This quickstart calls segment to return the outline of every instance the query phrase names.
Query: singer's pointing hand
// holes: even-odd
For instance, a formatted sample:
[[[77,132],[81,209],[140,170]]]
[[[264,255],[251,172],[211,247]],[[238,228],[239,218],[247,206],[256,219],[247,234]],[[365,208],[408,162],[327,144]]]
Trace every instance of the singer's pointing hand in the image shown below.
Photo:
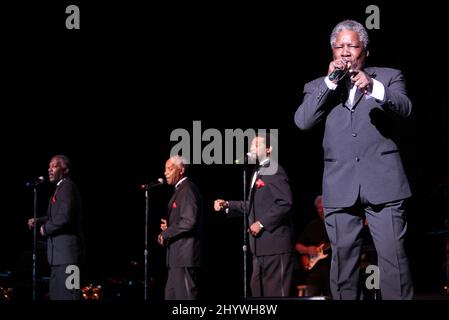
[[[221,199],[218,199],[214,201],[214,209],[215,211],[219,211],[223,210],[227,208],[227,202],[225,200]]]
[[[350,77],[352,83],[361,91],[365,94],[368,94],[372,89],[373,81],[371,77],[369,76],[364,72],[359,70],[357,71],[350,70],[351,74],[352,72],[351,79]]]

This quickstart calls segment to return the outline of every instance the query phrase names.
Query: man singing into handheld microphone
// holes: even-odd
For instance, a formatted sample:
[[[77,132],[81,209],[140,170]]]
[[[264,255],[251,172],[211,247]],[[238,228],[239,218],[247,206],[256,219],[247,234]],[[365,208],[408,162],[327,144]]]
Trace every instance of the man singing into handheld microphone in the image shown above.
[[[333,30],[330,37],[333,59],[329,64],[327,76],[314,80],[304,85],[304,98],[295,115],[295,123],[302,130],[308,130],[323,121],[325,128],[323,141],[324,155],[323,196],[326,229],[332,246],[332,258],[330,278],[331,293],[334,299],[360,299],[359,268],[362,242],[361,233],[365,214],[377,250],[381,293],[383,299],[413,299],[413,288],[408,261],[404,248],[404,243],[407,226],[404,209],[404,202],[411,194],[407,178],[402,165],[399,148],[397,144],[398,132],[400,122],[409,116],[412,110],[412,104],[406,93],[404,77],[400,71],[389,68],[365,67],[365,61],[368,56],[368,34],[364,27],[356,21],[347,20],[338,24]]]

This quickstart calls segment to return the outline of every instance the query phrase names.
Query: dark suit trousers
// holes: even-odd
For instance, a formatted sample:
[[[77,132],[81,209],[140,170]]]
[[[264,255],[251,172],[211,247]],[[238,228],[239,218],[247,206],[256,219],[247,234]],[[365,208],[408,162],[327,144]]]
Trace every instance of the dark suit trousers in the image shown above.
[[[402,200],[380,205],[372,205],[364,203],[363,199],[354,206],[349,208],[325,208],[325,220],[327,232],[332,245],[332,257],[330,277],[331,292],[334,299],[346,299],[351,300],[360,298],[360,286],[365,284],[360,282],[360,258],[362,242],[361,232],[363,227],[363,213],[365,214],[378,256],[378,265],[380,273],[380,286],[382,299],[389,300],[404,300],[413,298],[413,286],[407,257],[404,248],[404,241],[407,227]]]
[[[266,256],[253,256],[253,271],[251,279],[251,288],[253,297],[285,297],[289,296],[291,289],[293,273],[293,255],[290,253]]]
[[[165,290],[165,300],[199,300],[198,278],[198,274],[199,268],[193,267],[170,267],[168,270],[168,276],[166,285]]]
[[[66,278],[71,275],[65,273],[68,264],[61,265],[51,266],[51,276],[49,286],[49,290],[50,300],[81,300],[81,290],[77,289],[67,289],[66,284]]]

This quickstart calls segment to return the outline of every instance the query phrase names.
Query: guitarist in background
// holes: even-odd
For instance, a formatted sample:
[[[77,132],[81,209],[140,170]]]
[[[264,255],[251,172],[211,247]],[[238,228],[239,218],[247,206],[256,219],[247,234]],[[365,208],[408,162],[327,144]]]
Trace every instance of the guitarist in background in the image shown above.
[[[296,250],[301,256],[301,262],[302,266],[306,271],[306,296],[314,296],[321,295],[330,296],[329,279],[331,257],[330,252],[330,245],[324,222],[324,214],[322,200],[322,196],[318,195],[314,201],[315,207],[319,217],[308,223],[299,238],[295,246]]]

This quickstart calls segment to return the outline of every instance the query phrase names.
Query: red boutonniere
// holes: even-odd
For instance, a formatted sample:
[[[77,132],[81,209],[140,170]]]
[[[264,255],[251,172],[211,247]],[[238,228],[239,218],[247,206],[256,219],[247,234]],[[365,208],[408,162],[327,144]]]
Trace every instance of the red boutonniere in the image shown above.
[[[173,202],[172,207],[173,209],[177,208],[177,206],[176,202]]]
[[[55,195],[53,195],[51,199],[52,203],[55,203],[56,201],[57,200]]]
[[[256,180],[255,184],[257,189],[259,189],[265,186],[265,182],[259,178],[259,179]]]

